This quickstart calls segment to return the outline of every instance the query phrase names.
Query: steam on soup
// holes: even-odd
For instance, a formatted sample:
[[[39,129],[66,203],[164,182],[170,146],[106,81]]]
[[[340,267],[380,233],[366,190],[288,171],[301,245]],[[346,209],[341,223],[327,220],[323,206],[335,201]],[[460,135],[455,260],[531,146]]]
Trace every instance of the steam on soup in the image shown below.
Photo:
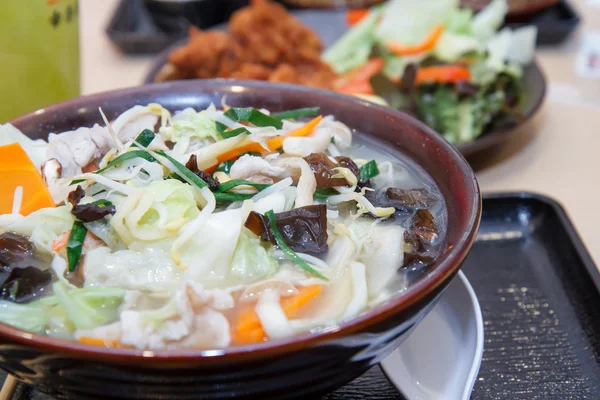
[[[282,338],[336,324],[352,318],[404,290],[434,262],[443,243],[446,220],[444,201],[428,176],[408,160],[357,134],[331,116],[320,116],[317,108],[277,113],[249,108],[185,110],[172,114],[157,103],[130,108],[110,124],[49,135],[49,141],[31,141],[7,123],[0,133],[15,142],[0,148],[12,156],[0,159],[0,173],[18,169],[21,179],[4,180],[0,213],[1,321],[31,332],[103,346],[145,349],[221,348]]]

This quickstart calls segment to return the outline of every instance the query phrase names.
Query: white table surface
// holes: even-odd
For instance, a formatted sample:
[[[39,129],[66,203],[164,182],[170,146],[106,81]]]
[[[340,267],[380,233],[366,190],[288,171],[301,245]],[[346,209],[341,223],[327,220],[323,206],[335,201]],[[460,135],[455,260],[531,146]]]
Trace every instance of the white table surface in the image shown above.
[[[600,265],[600,167],[600,133],[596,123],[600,120],[600,78],[579,78],[575,72],[575,59],[581,39],[587,31],[600,28],[600,6],[594,7],[591,0],[572,0],[584,20],[577,33],[561,46],[538,50],[537,56],[549,82],[549,92],[545,104],[534,120],[527,124],[514,140],[493,152],[482,155],[475,160],[475,166],[480,184],[484,192],[499,191],[532,191],[553,197],[563,204],[597,264]],[[82,79],[83,95],[114,89],[139,85],[151,64],[153,56],[130,56],[122,54],[110,41],[105,33],[105,29],[119,0],[80,0]]]

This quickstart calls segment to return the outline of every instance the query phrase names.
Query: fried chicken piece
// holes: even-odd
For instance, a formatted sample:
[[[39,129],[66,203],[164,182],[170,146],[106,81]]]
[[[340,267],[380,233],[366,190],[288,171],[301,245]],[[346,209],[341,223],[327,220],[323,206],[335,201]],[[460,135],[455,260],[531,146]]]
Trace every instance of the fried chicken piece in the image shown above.
[[[323,46],[317,34],[288,13],[283,6],[267,0],[252,0],[251,5],[235,12],[229,22],[229,33],[218,31],[203,31],[192,27],[189,32],[189,40],[187,44],[174,50],[169,56],[169,74],[163,74],[163,79],[168,76],[187,78],[212,78],[216,77],[263,80],[301,84],[315,87],[331,89],[336,76],[335,72],[325,63],[321,61],[320,54]]]

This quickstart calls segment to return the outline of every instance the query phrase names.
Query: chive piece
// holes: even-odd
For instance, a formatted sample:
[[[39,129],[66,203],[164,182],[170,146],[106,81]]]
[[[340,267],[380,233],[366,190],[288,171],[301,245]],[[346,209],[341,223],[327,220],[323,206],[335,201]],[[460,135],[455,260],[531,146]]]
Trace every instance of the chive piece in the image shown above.
[[[158,151],[157,154],[161,155],[171,162],[175,167],[177,169],[176,173],[182,177],[186,178],[200,188],[208,187],[208,184],[187,168],[176,160],[162,151]]]
[[[378,175],[380,172],[374,159],[361,166],[359,171],[360,173],[360,180],[363,181],[370,179]]]
[[[277,245],[291,261],[295,262],[298,266],[310,274],[323,280],[328,281],[328,279],[320,273],[313,268],[307,263],[293,250],[286,244],[282,235],[277,226],[275,213],[271,210],[265,213],[269,221],[270,229],[277,244]]]
[[[218,121],[215,121],[216,130],[221,134],[227,129],[227,126],[224,124]]]
[[[235,179],[222,183],[221,182],[218,192],[226,192],[238,186],[243,185],[247,185],[252,186],[261,191],[272,185],[270,184],[262,184],[242,179]]]
[[[103,199],[101,199],[93,202],[93,204],[95,204],[99,206],[99,207],[103,207],[112,206],[113,204],[111,201]]]
[[[135,143],[132,143],[130,147],[139,147],[136,143],[136,142],[143,146],[144,147],[148,147],[154,139],[156,135],[151,130],[147,129],[145,129],[137,136],[134,142]]]
[[[134,150],[122,154],[117,157],[109,163],[103,168],[96,171],[93,173],[99,174],[127,160],[135,158],[142,158],[148,161],[152,162],[157,161],[150,154],[143,150]]]
[[[221,135],[224,139],[233,137],[237,136],[241,134],[250,134],[250,133],[246,128],[240,127],[241,128],[232,129],[234,130],[220,132]]]
[[[334,196],[340,194],[339,192],[332,188],[318,188],[314,193],[314,198],[317,199],[326,199],[332,196]]]
[[[251,194],[229,193],[224,193],[216,192],[218,193],[214,193],[216,201],[221,203],[224,202],[228,202],[241,201],[249,199],[253,197],[255,195]]]
[[[68,239],[67,248],[67,255],[69,272],[74,272],[78,266],[81,256],[83,243],[85,239],[87,233],[87,229],[82,221],[76,220],[73,225]]]
[[[281,120],[288,119],[296,119],[304,117],[312,116],[317,114],[320,108],[321,107],[308,107],[306,108],[302,108],[275,113],[270,114],[273,117]]]
[[[217,166],[216,171],[219,171],[224,172],[227,174],[229,174],[232,166],[235,162],[237,160],[229,160],[223,162]]]
[[[271,126],[277,129],[281,129],[283,125],[282,121],[278,119],[265,114],[256,109],[252,108],[231,108],[223,114],[225,116],[237,122],[240,121],[246,121],[251,123],[256,126],[260,127],[264,127]]]

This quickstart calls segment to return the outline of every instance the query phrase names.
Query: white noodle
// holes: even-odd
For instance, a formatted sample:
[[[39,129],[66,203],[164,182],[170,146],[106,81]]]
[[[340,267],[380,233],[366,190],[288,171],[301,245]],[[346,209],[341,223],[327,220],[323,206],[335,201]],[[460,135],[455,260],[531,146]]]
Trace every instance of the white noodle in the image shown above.
[[[23,187],[21,186],[17,186],[15,190],[13,195],[12,214],[19,214],[22,205],[23,193]]]

